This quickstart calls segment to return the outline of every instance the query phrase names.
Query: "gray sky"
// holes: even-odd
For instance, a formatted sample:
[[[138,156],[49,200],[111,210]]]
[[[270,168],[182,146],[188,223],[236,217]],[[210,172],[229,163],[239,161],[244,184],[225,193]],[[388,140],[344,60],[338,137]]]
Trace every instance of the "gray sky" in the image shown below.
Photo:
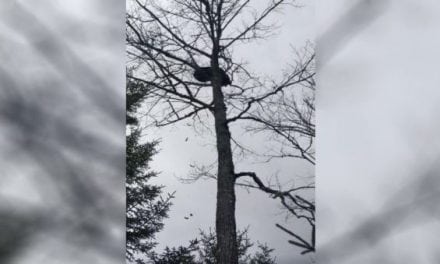
[[[318,43],[318,59],[327,58],[319,69],[317,116],[318,131],[317,156],[318,251],[323,263],[439,263],[439,185],[440,124],[439,120],[440,78],[438,73],[440,5],[439,1],[356,1],[359,5],[353,9],[354,1],[334,1],[321,1],[316,5],[319,34],[326,33],[322,43]],[[351,10],[352,16],[346,16],[346,10]],[[344,23],[335,22],[344,18]]]
[[[118,0],[28,1],[14,1],[6,0],[0,2],[0,56],[2,63],[0,67],[0,179],[0,263],[10,264],[45,263],[98,263],[105,264],[125,262],[125,187],[125,86],[124,3]]]

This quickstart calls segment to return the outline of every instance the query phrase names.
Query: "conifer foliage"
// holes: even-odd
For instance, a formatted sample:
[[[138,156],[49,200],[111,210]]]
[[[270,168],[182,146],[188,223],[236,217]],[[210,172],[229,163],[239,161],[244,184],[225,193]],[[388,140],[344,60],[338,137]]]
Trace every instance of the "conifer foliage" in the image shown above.
[[[140,143],[141,130],[138,125],[138,120],[136,117],[136,112],[146,94],[147,90],[144,86],[141,87],[134,82],[129,81],[127,84],[127,106],[126,165],[126,260],[142,263],[140,259],[145,259],[155,245],[155,234],[163,228],[163,221],[167,216],[172,195],[169,195],[163,198],[162,193],[162,187],[148,183],[150,179],[159,175],[150,169],[149,164],[153,156],[157,153],[156,149],[158,142],[154,141],[145,143]]]
[[[201,231],[198,238],[191,240],[188,246],[182,246],[170,248],[166,247],[164,251],[160,254],[154,253],[150,256],[152,264],[218,264],[216,257],[217,240],[215,233],[211,229],[207,232]],[[246,229],[242,231],[238,231],[237,238],[239,264],[276,264],[275,259],[272,255],[273,249],[269,248],[266,244],[260,244],[259,242],[256,249],[248,237],[248,230]],[[253,255],[250,251],[254,251]]]

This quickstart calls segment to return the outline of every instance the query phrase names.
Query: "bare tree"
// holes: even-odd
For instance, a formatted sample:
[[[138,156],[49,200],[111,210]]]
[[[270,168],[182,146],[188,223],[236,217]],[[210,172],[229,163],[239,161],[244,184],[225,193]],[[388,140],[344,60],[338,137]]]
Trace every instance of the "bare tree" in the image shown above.
[[[188,119],[206,122],[206,117],[213,117],[216,137],[217,159],[217,207],[216,211],[217,259],[219,264],[238,264],[238,259],[235,214],[235,186],[237,178],[244,175],[235,172],[229,125],[233,122],[249,119],[247,114],[257,109],[262,103],[288,91],[300,84],[312,80],[314,73],[309,70],[313,57],[294,67],[278,81],[269,81],[254,75],[245,68],[245,64],[234,59],[232,47],[253,40],[267,37],[274,26],[265,22],[267,17],[294,1],[282,0],[268,0],[264,9],[260,10],[252,8],[249,0],[178,0],[174,1],[134,0],[129,5],[130,10],[127,19],[127,36],[128,52],[132,63],[138,65],[138,70],[129,77],[132,81],[147,84],[152,88],[148,96],[149,114],[156,126],[164,126]],[[208,78],[194,79],[202,69],[209,71]],[[225,81],[226,76],[230,81]]]
[[[288,95],[282,94],[275,96],[269,100],[261,103],[259,108],[242,117],[253,121],[247,128],[250,131],[266,133],[276,143],[268,154],[265,155],[268,160],[276,158],[285,158],[302,159],[312,166],[315,166],[315,153],[314,149],[315,127],[315,83],[312,77],[306,82],[301,83],[304,89],[301,93]],[[314,177],[305,185],[291,187],[287,188],[281,184],[276,185],[268,183],[266,185],[255,172],[243,172],[236,175],[240,177],[246,176],[251,179],[236,183],[241,186],[258,189],[280,200],[282,206],[288,213],[288,215],[300,220],[305,220],[310,227],[310,235],[306,238],[301,236],[295,232],[279,224],[275,224],[278,228],[292,237],[289,243],[302,249],[302,255],[311,252],[315,252],[315,204],[313,196],[309,191],[314,191],[315,186],[314,181]]]
[[[311,78],[305,82],[301,83],[302,89],[290,94],[284,92],[260,103],[260,104],[241,118],[250,121],[245,128],[248,132],[261,133],[269,137],[272,146],[269,152],[264,154],[252,153],[263,157],[263,162],[268,162],[274,159],[301,159],[311,166],[315,166],[315,152],[314,148],[315,128],[315,81]],[[271,198],[278,199],[289,218],[306,221],[310,228],[310,233],[306,238],[280,224],[276,224],[277,228],[293,237],[287,242],[302,249],[301,255],[315,251],[315,205],[314,198],[315,182],[314,175],[309,176],[306,184],[292,186],[280,183],[278,176],[275,182],[268,177],[264,177],[253,171],[236,173],[236,185],[248,189],[256,189],[269,194]],[[217,180],[216,174],[211,172],[213,166],[193,166],[192,174],[187,178],[182,182],[191,183],[205,177]],[[307,52],[314,50],[309,47],[301,53],[307,57]],[[310,71],[315,70],[311,64]],[[242,149],[244,153],[248,149]],[[265,183],[264,178],[268,179]]]

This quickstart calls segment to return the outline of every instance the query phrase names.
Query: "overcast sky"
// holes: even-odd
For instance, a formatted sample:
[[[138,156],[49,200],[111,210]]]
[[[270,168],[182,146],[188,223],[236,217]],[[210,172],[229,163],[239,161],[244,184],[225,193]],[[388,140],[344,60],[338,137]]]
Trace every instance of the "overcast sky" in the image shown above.
[[[318,60],[321,64],[319,70],[317,116],[318,131],[317,138],[317,158],[318,250],[322,263],[439,263],[439,185],[440,123],[439,119],[440,77],[438,73],[440,34],[440,3],[436,1],[391,0],[387,1],[340,1],[320,1],[316,6],[319,35],[322,42],[318,43]]]
[[[2,63],[0,67],[0,179],[0,263],[10,264],[51,263],[83,264],[92,263],[108,264],[125,262],[125,183],[125,65],[124,26],[125,4],[119,0],[25,1],[0,1],[0,56]]]

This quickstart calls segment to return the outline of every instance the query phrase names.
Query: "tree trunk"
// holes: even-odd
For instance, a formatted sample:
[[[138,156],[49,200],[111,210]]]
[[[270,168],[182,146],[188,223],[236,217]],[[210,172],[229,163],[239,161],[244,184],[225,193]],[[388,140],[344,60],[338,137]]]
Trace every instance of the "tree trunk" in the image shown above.
[[[234,167],[231,146],[231,137],[227,121],[226,107],[224,101],[224,96],[221,87],[221,77],[219,73],[219,69],[218,62],[212,62],[213,76],[212,82],[213,90],[215,129],[216,133],[218,158],[217,190],[216,224],[217,246],[217,260],[218,264],[238,264],[238,251],[236,233],[235,210],[235,182]]]

